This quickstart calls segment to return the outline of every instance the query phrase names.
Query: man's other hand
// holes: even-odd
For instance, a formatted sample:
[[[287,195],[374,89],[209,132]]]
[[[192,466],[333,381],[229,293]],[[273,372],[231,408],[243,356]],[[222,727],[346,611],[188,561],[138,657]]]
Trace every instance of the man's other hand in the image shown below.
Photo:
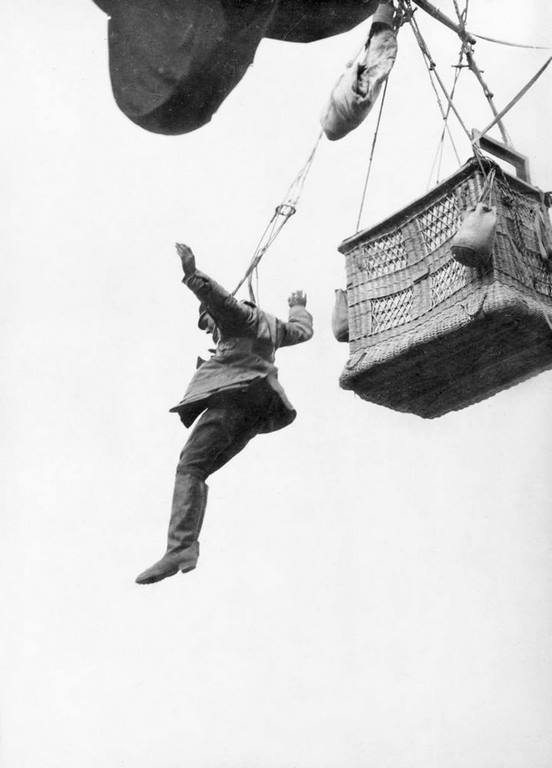
[[[305,307],[307,303],[307,299],[306,294],[302,291],[294,291],[288,299],[288,303],[290,307],[297,306],[301,306]]]
[[[186,244],[176,243],[176,249],[181,261],[184,274],[188,277],[194,274],[196,270],[195,257],[191,249]]]

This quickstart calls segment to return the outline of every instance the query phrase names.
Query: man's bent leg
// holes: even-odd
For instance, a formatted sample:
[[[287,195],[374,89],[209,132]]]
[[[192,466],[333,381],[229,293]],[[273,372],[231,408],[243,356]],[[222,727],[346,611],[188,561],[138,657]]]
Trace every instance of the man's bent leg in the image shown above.
[[[150,584],[176,574],[178,571],[185,572],[195,569],[199,555],[199,545],[198,538],[202,522],[207,499],[207,486],[201,479],[192,475],[176,475],[167,541],[167,548],[164,557],[137,577],[136,582],[140,584]]]
[[[186,572],[195,568],[199,554],[199,536],[203,520],[207,497],[206,477],[221,467],[246,446],[249,441],[256,433],[255,425],[256,419],[249,409],[242,409],[236,403],[231,407],[210,408],[202,415],[183,449],[177,469],[166,552],[162,559],[138,576],[136,582],[142,584],[153,583],[175,574],[179,571]]]
[[[177,468],[177,474],[192,474],[204,480],[219,469],[242,450],[257,433],[256,424],[258,417],[238,401],[225,406],[208,408],[200,417],[182,451]]]

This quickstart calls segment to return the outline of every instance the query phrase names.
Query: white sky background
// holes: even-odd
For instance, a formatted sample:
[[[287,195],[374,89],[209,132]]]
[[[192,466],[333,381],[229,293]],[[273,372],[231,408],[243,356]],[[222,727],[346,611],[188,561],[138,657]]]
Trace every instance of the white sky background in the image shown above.
[[[335,246],[353,232],[376,114],[344,141],[321,145],[298,212],[261,266],[261,301],[269,310],[285,316],[290,290],[306,289],[317,328],[313,342],[279,354],[280,378],[300,415],[290,428],[259,439],[212,479],[198,570],[151,587],[135,586],[133,577],[163,553],[176,460],[187,433],[168,408],[179,400],[208,339],[195,329],[197,302],[182,284],[173,242],[180,239],[195,248],[200,266],[231,288],[243,272],[262,229],[311,148],[320,110],[344,64],[361,44],[367,27],[309,46],[264,41],[248,74],[206,129],[181,137],[158,137],[133,126],[114,105],[108,80],[105,18],[92,2],[21,0],[2,4],[4,95],[3,142],[5,194],[2,234],[7,256],[0,286],[3,504],[1,569],[3,600],[2,764],[7,768],[181,768],[365,768],[548,768],[552,763],[552,517],[550,372],[470,409],[429,422],[368,404],[337,387],[348,348],[335,342],[329,329],[334,289],[344,284],[344,264]],[[366,208],[366,224],[373,223],[424,192],[442,124],[419,53],[407,28],[403,29]],[[552,45],[552,9],[548,0],[471,0],[471,29],[494,37]],[[517,147],[530,155],[535,184],[552,189],[550,69],[506,121]],[[476,55],[502,107],[546,59],[547,52],[516,50],[479,42]],[[419,20],[448,83],[458,54],[457,37],[418,12]],[[468,125],[484,127],[490,112],[470,73],[464,73],[459,102]],[[455,129],[465,159],[470,150]],[[452,14],[451,1],[438,6]]]

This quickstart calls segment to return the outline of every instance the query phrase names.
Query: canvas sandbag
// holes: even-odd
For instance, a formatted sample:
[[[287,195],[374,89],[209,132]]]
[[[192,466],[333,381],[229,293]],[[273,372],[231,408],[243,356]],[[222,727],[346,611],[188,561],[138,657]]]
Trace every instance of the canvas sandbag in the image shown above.
[[[367,45],[362,54],[349,65],[334,87],[321,119],[321,124],[327,139],[336,140],[342,138],[360,125],[371,110],[393,66],[397,53],[397,40],[393,28],[385,24],[375,23]]]
[[[492,252],[496,235],[497,217],[496,207],[481,202],[466,210],[461,224],[451,243],[451,251],[456,261],[468,267],[480,267],[485,265],[488,261]]]
[[[347,294],[346,290],[340,289],[335,289],[335,301],[332,316],[332,329],[334,336],[338,342],[349,342],[349,336],[348,311]]]

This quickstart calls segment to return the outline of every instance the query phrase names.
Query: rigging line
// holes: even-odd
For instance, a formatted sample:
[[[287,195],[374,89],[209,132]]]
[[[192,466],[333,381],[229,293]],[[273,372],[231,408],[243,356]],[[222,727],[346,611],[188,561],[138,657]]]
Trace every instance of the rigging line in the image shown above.
[[[441,78],[437,71],[435,62],[432,59],[415,19],[410,18],[409,22],[425,60],[429,73],[432,86],[436,94],[438,103],[443,119],[445,118],[445,113],[432,77],[433,74],[450,106],[471,144],[471,135],[454,104]],[[452,143],[453,141],[449,130],[448,131]]]
[[[458,34],[472,44],[476,42],[475,38],[490,42],[507,46],[525,49],[546,50],[552,50],[551,46],[542,46],[527,44],[514,43],[471,32],[465,29],[461,29],[441,11],[426,0],[413,0],[419,7],[434,18]]]
[[[471,43],[476,43],[471,33],[464,29],[462,29],[452,20],[441,11],[426,0],[414,0],[417,6],[455,32],[463,39]]]
[[[454,7],[456,12],[457,16],[462,24],[466,23],[465,22],[465,20],[462,16],[462,12],[461,14],[458,3],[458,0],[453,0]],[[462,25],[461,28],[462,29],[463,29]]]
[[[494,182],[495,170],[493,166],[490,170],[488,170],[483,160],[483,156],[480,149],[477,144],[472,142],[472,149],[474,157],[477,162],[482,175],[485,180],[485,184],[487,184],[488,179],[492,174],[492,179]],[[466,0],[464,10],[462,16],[463,24],[466,25],[469,12],[469,6],[470,0]],[[467,41],[464,41],[464,48],[468,45]]]
[[[244,275],[232,293],[234,296],[246,281],[265,251],[268,246],[265,242],[271,243],[270,238],[269,231],[274,231],[275,223],[278,213],[276,209],[271,219],[267,225],[255,249],[254,254]]]
[[[253,256],[244,275],[232,293],[234,296],[248,279],[256,268],[268,249],[273,243],[286,223],[296,211],[296,207],[303,191],[307,176],[311,168],[317,150],[324,132],[320,130],[316,140],[307,160],[288,189],[283,201],[276,207],[272,216],[256,246]]]
[[[448,121],[451,111],[450,104],[448,104],[446,113],[444,119],[444,123],[440,138],[431,169],[428,181],[427,189],[429,190],[433,176],[434,171],[437,165],[436,182],[438,184],[442,163],[444,147],[444,140],[447,133]],[[461,70],[460,66],[464,55],[464,46],[462,45],[451,92],[451,99],[455,98],[454,97]],[[461,161],[454,143],[452,142],[457,161],[460,165]]]
[[[369,179],[371,171],[379,130],[389,82],[389,78],[386,78],[384,89],[382,96],[376,125],[372,142],[371,149],[367,171],[365,179],[361,201],[356,227],[356,232],[360,231],[360,225],[365,203]]]
[[[438,164],[436,178],[436,182],[438,184],[441,171],[444,149],[444,141],[451,110],[450,104],[448,104],[443,129],[441,134],[440,145],[437,152]],[[465,44],[462,40],[453,85],[451,91],[451,101],[453,101],[460,75],[462,71],[462,63],[465,53]],[[458,164],[460,165],[461,161],[455,146],[452,141],[452,144]],[[457,0],[454,0],[455,6],[457,6]]]
[[[542,50],[552,50],[552,46],[543,46],[527,44],[523,44],[511,42],[493,38],[479,34],[473,33],[473,36],[481,40],[510,47],[521,48],[519,49]]]
[[[454,3],[458,18],[460,27],[460,35],[465,42],[465,50],[468,66],[480,84],[493,114],[497,119],[498,125],[503,141],[508,145],[512,145],[510,137],[505,126],[500,119],[494,102],[493,95],[486,82],[483,78],[482,73],[475,60],[473,53],[473,45],[468,42],[465,36],[465,22],[461,14],[456,0],[454,0]]]
[[[547,61],[506,106],[498,113],[494,119],[479,135],[479,137],[484,135],[497,123],[501,120],[501,119],[527,92],[539,78],[547,68],[552,60],[550,56]]]

